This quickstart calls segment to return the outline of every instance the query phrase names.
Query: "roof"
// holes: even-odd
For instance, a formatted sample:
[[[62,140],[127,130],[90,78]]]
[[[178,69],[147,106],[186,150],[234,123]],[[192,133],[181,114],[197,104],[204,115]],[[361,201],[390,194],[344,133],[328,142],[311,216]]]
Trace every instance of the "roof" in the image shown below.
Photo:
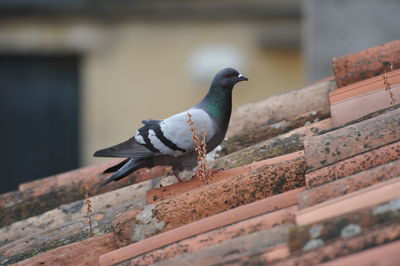
[[[400,84],[395,75],[385,73],[384,65],[371,62],[368,69],[375,76],[365,76],[351,64],[352,80],[343,85],[335,83],[349,73],[345,71],[336,72],[334,76],[306,87],[241,107],[234,112],[228,138],[222,145],[218,155],[210,163],[212,167],[226,169],[215,173],[209,185],[191,177],[192,173],[187,173],[187,181],[178,184],[169,174],[169,168],[161,167],[134,172],[128,179],[102,188],[97,186],[106,178],[98,173],[117,160],[84,168],[20,185],[20,190],[0,195],[0,264],[35,265],[225,265],[254,265],[262,264],[285,265],[312,265],[320,263],[339,265],[367,262],[376,265],[397,265],[400,261],[400,110],[400,105],[387,100],[377,111],[376,105],[363,105],[364,112],[350,115],[350,120],[345,114],[332,112],[333,104],[354,104],[353,109],[364,101],[370,101],[378,91],[390,99],[389,89],[396,101],[400,101],[399,89]],[[390,44],[335,59],[336,68],[342,62],[359,62],[375,51],[393,59],[390,53],[400,53],[400,40]],[[90,186],[91,216],[94,237],[90,237],[85,199],[86,185]],[[337,101],[338,90],[353,91]],[[369,81],[376,83],[381,79],[381,86],[368,87]],[[393,61],[393,74],[399,64]],[[365,65],[361,64],[361,71],[365,73]]]

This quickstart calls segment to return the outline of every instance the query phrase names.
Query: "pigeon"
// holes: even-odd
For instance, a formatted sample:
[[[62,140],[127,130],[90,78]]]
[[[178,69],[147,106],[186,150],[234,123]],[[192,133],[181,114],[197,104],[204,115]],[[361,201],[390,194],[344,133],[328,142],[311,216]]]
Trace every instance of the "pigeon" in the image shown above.
[[[173,173],[180,183],[181,181],[179,174],[182,170],[189,170],[195,168],[197,164],[197,158],[196,145],[193,140],[191,131],[188,124],[188,113],[190,114],[199,135],[205,126],[207,154],[215,148],[224,140],[228,127],[230,119],[232,107],[232,90],[235,84],[241,81],[247,81],[248,79],[233,68],[225,68],[218,72],[214,77],[207,95],[197,104],[185,111],[174,115],[162,120],[142,120],[144,126],[138,129],[135,135],[126,141],[111,147],[99,150],[94,153],[94,157],[116,157],[127,158],[118,164],[107,169],[102,173],[115,173],[100,185],[105,185],[113,181],[119,180],[127,176],[136,170],[143,168],[149,168],[161,165],[172,166]]]

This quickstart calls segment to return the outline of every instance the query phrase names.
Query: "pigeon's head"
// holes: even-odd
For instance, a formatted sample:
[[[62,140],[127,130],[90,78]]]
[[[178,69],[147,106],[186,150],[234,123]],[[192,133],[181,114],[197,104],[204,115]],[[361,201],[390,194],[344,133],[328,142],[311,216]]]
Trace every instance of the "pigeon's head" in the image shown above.
[[[232,68],[225,68],[223,69],[217,73],[213,81],[213,85],[222,86],[223,88],[232,89],[235,84],[241,81],[247,81],[248,79],[236,70]]]

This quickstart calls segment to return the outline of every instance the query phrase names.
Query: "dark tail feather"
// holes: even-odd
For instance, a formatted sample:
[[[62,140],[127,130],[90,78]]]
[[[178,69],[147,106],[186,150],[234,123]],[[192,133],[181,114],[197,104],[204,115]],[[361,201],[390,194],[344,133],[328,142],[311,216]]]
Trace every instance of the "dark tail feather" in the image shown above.
[[[146,163],[145,161],[136,159],[128,159],[128,161],[114,174],[110,177],[104,182],[99,186],[103,186],[108,184],[108,183],[122,179],[122,178],[127,176],[133,172],[134,171],[141,168],[145,167]]]
[[[117,164],[108,168],[103,171],[103,174],[116,172],[118,170],[129,161],[129,158],[128,158]]]

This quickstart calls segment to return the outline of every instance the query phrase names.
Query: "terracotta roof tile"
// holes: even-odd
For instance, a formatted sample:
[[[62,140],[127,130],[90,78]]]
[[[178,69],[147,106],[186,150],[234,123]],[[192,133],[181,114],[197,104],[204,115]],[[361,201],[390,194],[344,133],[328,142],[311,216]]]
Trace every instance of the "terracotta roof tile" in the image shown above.
[[[198,250],[185,252],[183,255],[174,257],[170,259],[156,263],[156,265],[206,265],[234,265],[243,256],[247,256],[264,251],[268,251],[269,256],[266,256],[269,262],[276,260],[287,254],[272,254],[273,250],[270,248],[281,245],[287,241],[288,237],[288,231],[292,225],[287,225],[277,226],[269,230],[261,231],[248,235],[238,237],[228,242],[224,242],[217,244]],[[144,264],[137,260],[132,260],[130,265],[150,265],[148,264]]]
[[[258,102],[245,105],[240,107],[233,112],[231,118],[232,123],[229,128],[227,135],[228,138],[250,132],[261,126],[265,125],[274,124],[283,121],[288,121],[301,114],[305,114],[309,112],[319,112],[329,114],[328,92],[336,88],[334,78],[330,78],[301,89],[291,91],[280,95],[269,97],[266,99]]]
[[[399,125],[400,119],[400,109],[396,109],[373,118],[340,128],[321,135],[311,137],[305,140],[304,144],[305,148],[305,154],[307,166],[312,169],[317,169],[347,158],[396,141],[400,140],[400,129]]]
[[[296,216],[296,223],[299,225],[304,225],[317,222],[353,211],[358,209],[388,201],[400,196],[400,178],[396,177],[387,181],[368,187],[328,201],[319,204],[299,211]]]
[[[383,109],[392,105],[392,104],[400,102],[400,70],[396,70],[370,79],[361,81],[339,89],[330,92],[329,96],[331,105],[331,115],[334,126],[338,126],[350,121],[357,119],[371,112]],[[389,92],[387,86],[385,83],[385,77],[390,86],[390,90]]]
[[[83,241],[60,247],[54,249],[38,255],[32,258],[17,263],[14,265],[39,265],[98,265],[98,256],[106,252],[117,248],[113,233],[110,233],[105,235],[88,239]]]
[[[312,188],[356,173],[373,167],[381,165],[400,158],[400,141],[394,143],[385,145],[381,147],[368,151],[334,163],[325,167],[312,171],[306,174],[306,184],[308,188]]]
[[[21,187],[22,191],[16,191],[0,195],[0,223],[0,227],[7,226],[14,222],[44,213],[61,205],[83,199],[85,192],[84,185],[87,184],[91,189],[91,195],[98,195],[136,182],[136,178],[141,181],[166,174],[166,169],[160,167],[153,170],[143,170],[133,173],[130,177],[121,182],[115,182],[109,186],[103,187],[96,186],[105,180],[100,174],[107,167],[114,164],[115,160],[101,164],[90,166],[71,171],[26,184]]]
[[[389,42],[379,46],[374,47],[354,53],[333,59],[333,69],[338,89],[339,88],[362,80],[371,78],[377,75],[383,74],[385,69],[389,70],[391,64],[394,69],[400,69],[400,40],[395,41]]]
[[[304,151],[301,151],[256,162],[243,166],[231,169],[220,171],[213,175],[211,182],[212,184],[217,182],[233,176],[245,175],[257,170],[257,169],[261,167],[265,167],[269,165],[274,168],[279,169],[280,165],[286,165],[289,160],[297,159],[304,156]],[[195,189],[205,185],[203,181],[196,179],[192,179],[192,180],[181,183],[172,184],[172,185],[150,190],[147,193],[147,202],[152,203],[156,202],[182,194],[193,189]]]
[[[243,265],[272,265],[274,262],[288,258],[290,253],[287,243],[282,244],[264,249],[262,252],[248,252],[244,254],[241,254],[230,256],[230,260],[223,258],[220,263],[226,262],[226,264],[231,265],[238,265],[236,266]]]
[[[400,160],[397,160],[360,172],[325,184],[308,190],[302,193],[299,198],[299,205],[301,209],[303,209],[331,199],[339,197],[350,193],[387,180],[398,177],[400,176]]]
[[[40,215],[23,220],[6,227],[0,228],[0,241],[3,245],[0,248],[0,254],[7,257],[17,255],[18,253],[25,252],[36,249],[44,250],[48,249],[47,243],[51,242],[55,245],[64,245],[76,241],[87,238],[87,225],[86,209],[82,200],[76,202],[64,205]],[[133,209],[141,207],[145,205],[145,194],[148,189],[152,188],[152,183],[148,181],[117,190],[91,197],[94,212],[92,212],[94,232],[97,234],[102,234],[110,231],[110,225],[116,215],[129,209]]]
[[[297,158],[290,160],[277,166],[262,166],[244,175],[234,176],[209,185],[201,187],[186,193],[144,207],[135,218],[132,222],[132,230],[128,230],[129,235],[122,235],[121,238],[138,241],[160,232],[166,231],[236,207],[246,204],[293,189],[304,186],[304,179],[305,165],[303,157],[301,156]]]
[[[373,204],[365,208],[354,211],[346,214],[333,217],[304,226],[294,228],[291,230],[291,234],[289,244],[291,252],[302,251],[307,251],[339,238],[349,237],[353,235],[362,234],[372,228],[381,224],[398,223],[400,220],[400,196],[392,200],[377,204]]]
[[[289,244],[291,252],[291,257],[282,261],[277,265],[309,265],[329,261],[356,252],[396,240],[400,238],[400,197],[393,200],[376,205],[374,205],[337,217],[309,225],[295,228],[290,231]]]
[[[384,224],[379,226],[374,227],[361,234],[349,237],[340,238],[334,241],[321,246],[307,252],[302,252],[294,253],[288,258],[273,264],[275,266],[292,265],[301,266],[316,265],[319,263],[326,262],[332,260],[370,248],[391,242],[400,238],[399,231],[400,233],[400,225],[397,221],[397,223]],[[317,245],[322,242],[316,242]]]
[[[400,264],[400,241],[395,241],[395,242],[387,244],[360,252],[355,254],[346,256],[321,265],[322,266],[331,266],[354,265],[363,265],[386,266],[395,266]]]
[[[267,124],[258,125],[258,127],[248,132],[228,138],[222,143],[221,147],[221,151],[218,152],[219,155],[225,155],[242,149],[265,140],[269,139],[273,137],[287,132],[293,129],[300,128],[304,125],[328,118],[331,114],[329,112],[317,111],[312,111],[301,115],[295,115],[289,119],[282,120],[278,121],[274,121]]]
[[[258,161],[284,155],[298,151],[304,150],[303,142],[306,137],[313,136],[324,130],[330,129],[332,126],[331,119],[326,119],[321,121],[306,125],[288,132],[253,145],[243,149],[221,157],[216,160],[211,162],[211,166],[218,169],[221,168],[227,169],[245,165]]]
[[[294,213],[299,209],[295,206],[287,207],[296,203],[294,196],[296,196],[299,190],[288,192],[269,198],[224,212],[178,228],[157,235],[106,254],[99,259],[105,265],[122,261],[153,250],[158,250],[143,255],[140,260],[150,264],[161,259],[165,259],[183,252],[196,250],[201,248],[256,231],[264,230],[280,224],[294,223]],[[287,208],[271,212],[274,208]]]
[[[239,108],[232,116],[232,124],[219,156],[209,164],[213,167],[228,169],[215,174],[212,183],[206,185],[195,179],[174,185],[171,177],[125,186],[135,182],[164,175],[169,169],[161,168],[139,171],[128,180],[99,189],[96,185],[104,179],[98,174],[113,162],[81,169],[21,185],[19,191],[0,195],[0,245],[0,265],[20,261],[21,265],[61,264],[92,265],[103,264],[164,265],[312,265],[325,262],[342,265],[363,259],[368,262],[381,256],[394,257],[400,235],[400,167],[400,104],[388,107],[387,98],[377,98],[375,94],[382,89],[382,77],[371,77],[383,71],[382,63],[397,66],[399,46],[397,41],[381,47],[336,59],[336,80],[330,78],[307,87]],[[87,221],[82,199],[84,182],[93,187],[92,193],[94,237],[88,239]],[[338,127],[336,108],[338,104],[348,104],[346,118],[339,123],[347,123]],[[393,90],[396,97],[398,70],[387,74]],[[366,66],[362,64],[355,67],[355,62],[365,62],[366,55],[371,59]],[[345,87],[336,89],[335,81],[347,83]],[[371,97],[377,102],[367,104]],[[164,184],[161,188],[154,189],[157,184]],[[363,111],[356,115],[355,109]],[[360,100],[365,102],[358,108]]]
[[[300,187],[304,186],[304,182],[305,166],[303,156],[275,166],[268,165],[257,168],[248,174],[231,177],[205,187],[201,187],[192,191],[161,202],[156,206],[156,217],[166,223],[166,229],[189,223],[208,216],[214,214],[258,200]]]
[[[136,262],[142,264],[149,264],[181,254],[198,250],[223,242],[231,242],[232,239],[272,228],[272,227],[284,224],[294,224],[294,214],[297,209],[296,205],[284,209],[264,214],[230,225],[215,229],[211,231],[199,234],[192,237],[162,248],[144,255],[134,260]],[[109,253],[100,257],[100,264],[104,265],[108,265],[122,261],[140,255],[144,249],[142,248],[157,248],[163,246],[157,243],[158,239],[162,239],[159,234],[151,239],[145,240]]]

